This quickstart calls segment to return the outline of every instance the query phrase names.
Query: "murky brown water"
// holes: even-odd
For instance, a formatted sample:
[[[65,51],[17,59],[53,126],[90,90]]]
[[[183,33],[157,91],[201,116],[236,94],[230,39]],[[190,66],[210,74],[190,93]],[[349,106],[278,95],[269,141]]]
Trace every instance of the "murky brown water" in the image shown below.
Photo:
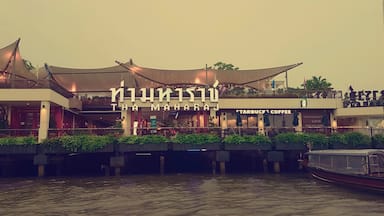
[[[0,179],[0,215],[111,215],[236,215],[339,215],[358,216],[363,215],[384,215],[384,195],[378,195],[363,193],[338,187],[313,180],[306,175],[279,174],[232,175],[220,176],[183,174],[181,175],[157,176],[125,176],[118,178],[114,177],[37,179]]]

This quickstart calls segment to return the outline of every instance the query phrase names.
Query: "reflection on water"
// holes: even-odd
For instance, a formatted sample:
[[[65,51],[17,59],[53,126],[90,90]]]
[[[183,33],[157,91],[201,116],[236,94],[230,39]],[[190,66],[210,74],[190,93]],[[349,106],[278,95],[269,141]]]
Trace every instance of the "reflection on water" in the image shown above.
[[[22,179],[0,179],[0,215],[140,215],[277,215],[281,216],[287,215],[383,215],[384,209],[384,196],[376,195],[349,190],[313,180],[306,175],[276,174],[232,175],[221,176],[184,174],[182,175],[156,176],[134,176],[91,178]]]

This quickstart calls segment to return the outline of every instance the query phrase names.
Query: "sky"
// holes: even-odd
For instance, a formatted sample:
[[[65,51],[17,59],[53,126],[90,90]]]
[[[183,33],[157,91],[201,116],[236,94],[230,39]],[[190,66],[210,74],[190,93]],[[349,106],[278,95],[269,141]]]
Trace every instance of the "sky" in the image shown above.
[[[126,62],[132,59],[135,64],[145,67],[164,69],[191,69],[204,68],[219,61],[233,64],[241,69],[254,69],[275,67],[303,62],[300,66],[288,72],[288,82],[290,87],[298,87],[313,76],[320,76],[330,82],[335,89],[346,91],[351,84],[357,90],[384,90],[384,31],[383,0],[216,0],[64,0],[0,0],[2,18],[0,28],[0,47],[4,47],[21,37],[20,50],[22,57],[32,62],[35,66],[49,65],[72,68],[99,68],[115,66],[115,60]],[[279,76],[275,80],[284,80],[284,76]]]

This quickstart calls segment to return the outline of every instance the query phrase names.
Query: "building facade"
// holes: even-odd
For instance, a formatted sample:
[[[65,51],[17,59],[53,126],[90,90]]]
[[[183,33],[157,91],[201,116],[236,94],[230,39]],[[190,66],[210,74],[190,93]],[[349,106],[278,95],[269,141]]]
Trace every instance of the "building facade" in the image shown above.
[[[38,137],[39,142],[51,136],[79,132],[90,132],[98,134],[119,131],[126,135],[140,135],[158,133],[173,135],[176,131],[195,132],[206,132],[212,130],[224,131],[228,133],[240,131],[245,134],[259,133],[269,135],[285,131],[329,133],[340,130],[358,130],[368,133],[381,133],[384,126],[384,91],[375,90],[362,92],[351,89],[344,98],[340,91],[330,91],[323,94],[301,90],[291,91],[284,81],[276,81],[274,77],[292,70],[302,63],[264,69],[227,71],[221,71],[208,68],[189,70],[166,70],[141,67],[131,61],[124,63],[116,62],[116,66],[96,69],[78,69],[53,66],[47,64],[42,68],[30,72],[26,67],[19,51],[19,39],[10,45],[0,49],[0,136],[23,136],[32,135]]]

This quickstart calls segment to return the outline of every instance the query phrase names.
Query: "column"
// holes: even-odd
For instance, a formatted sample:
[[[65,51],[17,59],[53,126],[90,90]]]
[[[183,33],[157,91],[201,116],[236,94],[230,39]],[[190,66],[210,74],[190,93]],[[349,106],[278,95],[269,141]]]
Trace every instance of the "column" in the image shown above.
[[[55,109],[54,114],[55,116],[54,117],[56,124],[56,128],[60,130],[61,129],[63,129],[63,112],[64,112],[63,108],[59,107]]]
[[[225,112],[221,112],[220,117],[220,124],[222,132],[222,135],[220,136],[225,137],[225,131],[227,128],[227,117]]]
[[[121,113],[121,118],[122,128],[124,131],[123,135],[126,136],[131,135],[131,111],[129,110],[122,110]]]
[[[295,128],[295,131],[298,132],[302,132],[303,130],[302,114],[301,112],[298,112],[298,117],[297,115],[298,120],[298,124]]]
[[[264,119],[263,114],[258,114],[258,133],[262,135],[265,135],[264,128]]]
[[[48,137],[49,122],[50,116],[50,102],[46,101],[42,101],[41,103],[40,112],[40,124],[38,138],[38,142],[40,143],[45,139]]]
[[[335,133],[337,132],[338,125],[337,124],[337,120],[334,113],[332,113],[334,112],[330,113],[330,117],[331,127],[332,131],[330,132]]]
[[[165,156],[161,155],[160,158],[160,174],[163,175],[164,175],[164,171],[165,161]]]

